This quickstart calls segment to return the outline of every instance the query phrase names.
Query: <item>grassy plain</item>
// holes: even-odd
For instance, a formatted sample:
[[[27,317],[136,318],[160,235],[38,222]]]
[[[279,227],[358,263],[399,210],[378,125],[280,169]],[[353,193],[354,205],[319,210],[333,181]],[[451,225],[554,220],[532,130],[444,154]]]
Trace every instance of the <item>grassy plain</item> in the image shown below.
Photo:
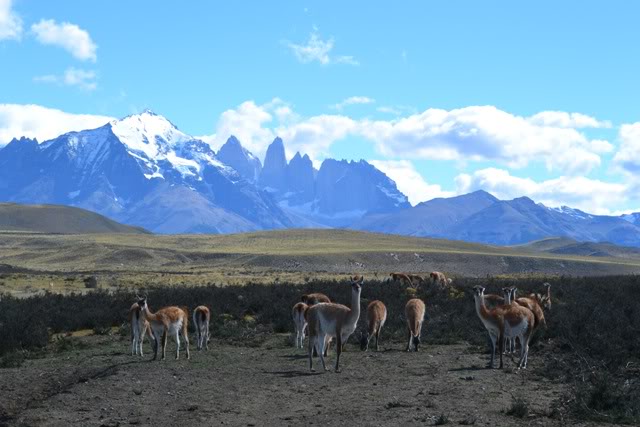
[[[529,247],[501,247],[454,241],[407,237],[342,230],[284,230],[230,235],[163,235],[127,234],[48,235],[21,233],[0,233],[0,291],[24,295],[43,290],[58,292],[81,291],[85,289],[84,278],[96,275],[99,288],[110,289],[156,285],[189,285],[300,282],[340,278],[346,274],[359,273],[381,280],[394,271],[425,273],[435,270],[442,271],[454,277],[506,276],[510,277],[553,276],[587,276],[640,273],[640,255],[630,252],[624,256],[584,256],[567,253],[556,254]]]

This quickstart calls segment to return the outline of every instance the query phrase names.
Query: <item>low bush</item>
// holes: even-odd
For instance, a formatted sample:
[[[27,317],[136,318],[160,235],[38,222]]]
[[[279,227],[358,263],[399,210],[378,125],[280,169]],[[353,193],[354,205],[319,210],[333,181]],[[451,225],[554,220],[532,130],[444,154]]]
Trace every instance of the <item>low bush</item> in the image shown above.
[[[506,410],[506,414],[512,416],[519,418],[524,418],[528,415],[529,411],[529,407],[527,402],[523,398],[519,396],[513,396],[512,399],[511,406]]]
[[[547,315],[548,330],[540,330],[534,354],[556,354],[536,371],[552,380],[572,383],[575,391],[570,398],[574,414],[581,417],[634,422],[640,421],[640,394],[637,374],[628,374],[628,367],[640,366],[640,340],[636,339],[640,326],[640,275],[590,278],[559,277],[546,279],[552,286],[553,308]],[[150,287],[140,292],[146,292],[151,309],[155,310],[168,305],[186,306],[190,310],[201,304],[209,306],[212,312],[211,335],[239,345],[260,345],[270,333],[292,332],[291,308],[304,293],[323,292],[334,301],[350,305],[351,290],[347,281],[308,281],[302,284],[280,283],[271,285],[251,284],[242,286]],[[135,300],[135,293],[124,289],[108,292],[99,288],[87,293],[63,295],[48,293],[20,299],[5,295],[0,297],[0,356],[6,365],[14,364],[25,350],[30,351],[47,346],[51,335],[88,328],[101,333],[115,326],[123,334],[128,335],[127,316],[129,307]],[[418,297],[426,302],[427,316],[423,332],[423,344],[446,344],[464,341],[476,348],[487,348],[487,334],[476,315],[471,289],[480,283],[490,292],[496,292],[504,286],[517,286],[520,296],[532,291],[543,291],[542,279],[476,278],[457,278],[453,292],[443,292],[426,285],[411,291],[401,284],[378,281],[365,281],[362,290],[360,329],[364,328],[366,304],[375,299],[383,301],[388,308],[388,318],[382,333],[382,343],[404,341],[406,337],[404,306],[410,297]],[[54,342],[54,348],[61,351],[78,348],[79,342],[71,341]],[[605,383],[593,374],[606,375]]]

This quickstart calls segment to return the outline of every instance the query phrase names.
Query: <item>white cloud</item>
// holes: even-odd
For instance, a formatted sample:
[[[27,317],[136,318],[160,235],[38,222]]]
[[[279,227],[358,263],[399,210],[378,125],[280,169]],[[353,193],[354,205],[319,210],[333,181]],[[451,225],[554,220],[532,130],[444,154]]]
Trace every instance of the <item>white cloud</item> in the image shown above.
[[[340,56],[336,57],[335,62],[338,63],[346,64],[356,66],[360,65],[359,61],[354,58],[353,56],[349,55],[343,55],[345,56]]]
[[[374,99],[364,96],[353,96],[346,99],[339,103],[335,104],[329,107],[341,111],[345,107],[352,105],[358,105],[375,103]]]
[[[359,63],[353,56],[345,55],[335,57],[331,57],[331,52],[334,46],[334,39],[323,40],[318,33],[315,27],[305,44],[297,44],[289,42],[285,42],[286,46],[290,49],[298,60],[303,63],[310,63],[316,61],[323,65],[327,65],[331,63],[340,63],[352,65],[359,65]]]
[[[585,174],[602,163],[598,153],[602,148],[601,144],[596,144],[595,150],[588,138],[577,130],[570,128],[543,126],[535,125],[525,118],[508,113],[491,106],[471,106],[453,110],[429,109],[421,113],[390,121],[363,121],[360,129],[363,136],[373,141],[381,154],[392,157],[444,160],[475,161],[494,160],[513,168],[521,168],[533,161],[543,161],[549,171],[560,171],[570,174]]]
[[[230,109],[223,112],[219,118],[216,127],[216,134],[209,136],[201,136],[200,138],[209,143],[214,150],[218,150],[231,135],[235,136],[239,139],[243,146],[259,157],[263,157],[267,147],[276,136],[273,130],[266,126],[273,121],[273,114],[268,110],[282,108],[287,106],[277,102],[264,106],[259,106],[253,101],[246,101],[234,109]],[[281,116],[285,111],[280,109]]]
[[[23,136],[30,138],[36,138],[41,142],[54,138],[67,132],[96,128],[105,124],[114,118],[105,116],[82,114],[74,114],[36,105],[0,104],[0,146],[5,145],[13,139]]]
[[[11,39],[20,40],[23,29],[21,19],[12,9],[12,0],[0,0],[0,40]]]
[[[308,154],[316,165],[319,158],[327,155],[332,144],[352,133],[357,125],[356,121],[344,116],[336,115],[320,115],[304,119],[292,111],[291,107],[278,98],[260,106],[253,101],[246,101],[234,109],[229,109],[222,113],[216,125],[215,135],[198,137],[207,142],[216,150],[232,135],[235,135],[246,148],[263,160],[268,146],[277,135],[284,139],[288,158],[292,157],[296,151]]]
[[[635,175],[640,176],[640,122],[622,125],[619,131],[619,138],[621,142],[618,152],[614,155],[614,164],[618,167],[625,171]]]
[[[612,144],[605,140],[599,140],[595,139],[597,140],[591,140],[590,143],[591,150],[595,153],[603,153],[601,154],[613,152],[615,148]]]
[[[405,114],[415,114],[416,111],[415,108],[402,105],[397,105],[393,106],[381,106],[375,109],[379,112],[387,114],[392,114],[398,116]]]
[[[474,106],[451,110],[429,109],[424,112],[390,120],[357,120],[345,115],[335,114],[300,117],[283,101],[276,99],[262,106],[250,101],[237,108],[224,111],[218,123],[215,137],[203,137],[218,147],[230,134],[234,134],[260,157],[275,135],[285,139],[289,154],[299,150],[307,152],[315,162],[329,153],[331,146],[337,141],[351,136],[363,138],[372,142],[378,153],[389,159],[410,159],[447,160],[465,164],[476,161],[492,161],[510,168],[522,168],[532,163],[543,162],[548,170],[568,175],[583,175],[601,165],[601,154],[611,152],[614,148],[607,140],[590,140],[584,133],[572,128],[533,125],[528,119],[505,112],[491,106],[478,107]]]
[[[348,117],[339,115],[318,115],[287,126],[279,126],[276,130],[277,134],[282,137],[289,152],[294,153],[297,151],[308,154],[311,158],[317,164],[319,158],[329,155],[329,150],[333,143],[342,139],[353,133],[357,128],[358,122]]]
[[[37,39],[41,44],[59,46],[66,50],[79,60],[89,60],[95,62],[97,58],[96,52],[97,46],[93,41],[87,31],[74,24],[68,23],[63,23],[59,24],[52,20],[43,20],[31,25],[31,29],[35,34]]]
[[[442,190],[441,186],[436,184],[428,184],[410,161],[404,160],[397,161],[377,160],[370,160],[369,162],[396,182],[397,188],[408,197],[410,203],[414,206],[419,203],[440,197],[451,197],[456,195],[456,193]]]
[[[95,72],[90,70],[85,70],[69,67],[62,76],[48,75],[33,77],[35,82],[52,83],[69,86],[76,86],[84,90],[92,91],[96,89],[97,85],[96,79],[97,77]]]
[[[580,209],[586,212],[596,214],[610,214],[615,211],[615,207],[623,204],[628,201],[630,192],[628,186],[622,183],[614,183],[591,179],[581,176],[570,177],[562,176],[558,178],[537,182],[529,178],[522,178],[511,175],[509,171],[495,168],[488,168],[476,171],[472,174],[461,174],[456,177],[457,193],[462,194],[482,189],[489,192],[500,199],[512,199],[517,197],[526,196],[549,207],[568,206]]]
[[[612,126],[611,121],[600,121],[593,117],[579,113],[571,113],[560,111],[543,111],[528,118],[529,122],[535,125],[540,126],[567,128],[611,128]]]

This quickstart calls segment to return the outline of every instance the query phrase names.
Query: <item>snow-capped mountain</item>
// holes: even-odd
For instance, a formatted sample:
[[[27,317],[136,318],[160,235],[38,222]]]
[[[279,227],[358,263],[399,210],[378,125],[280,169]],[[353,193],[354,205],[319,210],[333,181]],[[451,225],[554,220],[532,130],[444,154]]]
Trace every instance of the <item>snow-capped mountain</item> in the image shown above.
[[[283,141],[277,137],[268,149],[264,166],[232,135],[216,154],[208,144],[181,131],[167,119],[150,111],[106,123],[97,129],[68,133],[44,142],[23,138],[13,140],[0,151],[0,201],[72,205],[94,211],[128,224],[138,225],[155,232],[170,233],[187,233],[196,232],[225,233],[289,227],[323,227],[337,225],[346,226],[368,213],[389,211],[408,206],[406,198],[384,174],[365,162],[325,161],[320,171],[314,170],[310,157],[298,153],[287,163]]]
[[[244,179],[232,168],[224,164],[218,159],[209,145],[182,132],[164,117],[146,111],[107,124],[96,129],[68,133],[52,140],[41,143],[25,139],[11,141],[0,153],[0,200],[33,203],[53,203],[77,206],[92,210],[126,223],[143,226],[148,229],[169,232],[229,232],[288,227],[294,225],[289,218],[268,195]]]
[[[633,224],[640,226],[640,212],[635,212],[637,213],[626,214],[621,216],[621,218]]]
[[[276,138],[267,150],[264,166],[234,137],[230,137],[217,154],[204,142],[181,131],[164,117],[146,111],[139,114],[112,121],[98,128],[65,134],[45,142],[26,138],[14,139],[0,151],[0,202],[45,203],[76,206],[94,211],[126,224],[141,226],[151,231],[163,233],[226,233],[290,227],[340,227],[407,235],[437,237],[503,245],[519,244],[550,237],[563,237],[585,242],[609,242],[621,245],[640,247],[640,212],[619,217],[593,215],[568,207],[550,208],[525,197],[504,201],[482,191],[456,197],[436,199],[411,207],[405,195],[397,189],[395,182],[366,161],[325,160],[317,171],[308,155],[297,153],[288,163],[283,140]]]

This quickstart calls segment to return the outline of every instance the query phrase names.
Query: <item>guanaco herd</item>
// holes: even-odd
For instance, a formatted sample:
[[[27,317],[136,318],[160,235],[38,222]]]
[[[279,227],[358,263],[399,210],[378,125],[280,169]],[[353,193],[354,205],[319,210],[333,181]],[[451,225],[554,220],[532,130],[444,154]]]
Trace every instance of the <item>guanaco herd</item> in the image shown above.
[[[491,345],[491,357],[488,367],[493,368],[497,351],[500,358],[499,368],[503,368],[503,353],[514,353],[517,340],[520,345],[520,357],[517,364],[518,369],[527,367],[530,340],[533,334],[541,325],[547,328],[543,309],[551,310],[551,284],[544,283],[545,293],[531,293],[525,297],[516,297],[516,287],[502,288],[503,295],[485,294],[485,287],[475,286],[473,290],[476,312],[489,334]],[[330,298],[320,292],[303,295],[300,301],[293,306],[292,315],[295,331],[295,348],[304,348],[305,333],[308,329],[308,353],[309,369],[313,372],[313,356],[318,355],[324,371],[328,370],[325,360],[330,343],[334,340],[336,352],[335,371],[340,372],[340,358],[345,344],[356,329],[360,315],[360,304],[363,276],[357,275],[350,278],[351,294],[351,307],[331,302]],[[162,348],[161,360],[165,359],[167,336],[171,335],[176,343],[176,359],[179,359],[181,334],[186,346],[186,358],[190,358],[188,334],[188,308],[174,306],[162,308],[154,313],[148,308],[146,295],[131,306],[129,313],[131,328],[131,355],[143,355],[142,345],[145,334],[149,336],[154,352],[153,360],[157,360],[158,350]],[[383,302],[375,300],[369,303],[366,311],[367,327],[360,337],[360,346],[363,351],[368,350],[370,342],[375,336],[375,350],[379,350],[380,333],[388,317],[387,309]],[[418,351],[425,314],[425,304],[421,299],[413,298],[406,303],[404,315],[408,331],[408,340],[406,351]],[[193,315],[198,350],[208,350],[210,337],[209,326],[211,314],[207,307],[200,305],[194,310]],[[433,272],[430,277],[433,282],[448,287],[452,281],[439,272]],[[417,278],[405,273],[391,273],[391,279],[406,281],[411,286]]]

